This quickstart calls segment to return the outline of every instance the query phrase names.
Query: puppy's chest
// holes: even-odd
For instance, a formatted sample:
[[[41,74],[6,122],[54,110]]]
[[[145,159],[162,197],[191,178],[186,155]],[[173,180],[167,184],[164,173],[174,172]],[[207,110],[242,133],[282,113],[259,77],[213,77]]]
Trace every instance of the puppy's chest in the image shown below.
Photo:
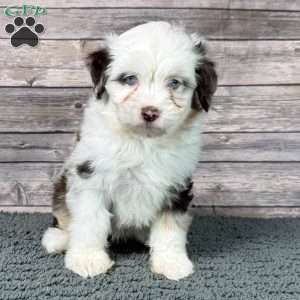
[[[106,176],[105,183],[107,194],[112,204],[112,212],[118,226],[133,226],[138,227],[149,226],[159,211],[171,200],[168,198],[170,187],[181,182],[181,176],[176,177],[175,173],[180,173],[180,164],[172,161],[174,158],[166,156],[162,153],[145,153],[129,156],[117,156],[114,161],[110,174]]]
[[[112,212],[115,217],[116,223],[120,226],[133,226],[137,227],[148,226],[154,219],[158,212],[163,206],[167,199],[169,180],[163,177],[163,173],[154,166],[150,166],[142,163],[142,164],[132,167],[127,167],[123,169],[120,165],[114,173],[113,178],[107,178],[110,183],[111,190],[110,188],[108,195],[112,203]]]

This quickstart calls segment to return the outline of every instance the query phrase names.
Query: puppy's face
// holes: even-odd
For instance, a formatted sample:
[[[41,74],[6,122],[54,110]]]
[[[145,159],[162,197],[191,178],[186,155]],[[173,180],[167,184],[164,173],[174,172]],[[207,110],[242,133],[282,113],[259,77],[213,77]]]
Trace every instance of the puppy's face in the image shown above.
[[[208,110],[211,97],[216,87],[216,76],[213,63],[205,58],[205,48],[198,39],[187,34],[182,29],[163,22],[153,22],[135,27],[118,37],[114,37],[109,40],[107,47],[91,54],[88,61],[95,86],[96,93],[99,101],[106,99],[113,113],[122,126],[140,135],[151,137],[159,136],[173,132],[180,128],[192,110]]]

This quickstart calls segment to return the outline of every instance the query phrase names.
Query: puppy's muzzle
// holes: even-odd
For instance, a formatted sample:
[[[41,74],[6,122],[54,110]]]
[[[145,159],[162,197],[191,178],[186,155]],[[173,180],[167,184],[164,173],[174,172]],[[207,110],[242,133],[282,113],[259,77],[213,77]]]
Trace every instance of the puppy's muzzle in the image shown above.
[[[154,122],[155,120],[159,118],[160,113],[158,109],[156,107],[152,106],[146,106],[148,107],[143,107],[141,110],[141,115],[145,122],[146,121],[148,123]]]

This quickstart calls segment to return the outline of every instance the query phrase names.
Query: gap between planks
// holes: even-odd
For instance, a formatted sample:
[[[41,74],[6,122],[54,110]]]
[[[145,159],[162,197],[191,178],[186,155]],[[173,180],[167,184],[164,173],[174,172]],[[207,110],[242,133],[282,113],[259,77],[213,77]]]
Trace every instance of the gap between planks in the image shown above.
[[[202,139],[202,149],[200,159],[203,163],[213,163],[217,162],[224,163],[230,162],[239,163],[285,163],[300,162],[300,133],[249,133],[245,134],[235,133],[212,133],[210,134],[203,134]],[[16,133],[8,134],[0,134],[0,162],[7,163],[20,163],[29,162],[41,163],[62,162],[71,154],[72,150],[76,144],[76,133],[65,134],[51,133],[45,134],[41,133],[29,134]]]
[[[215,217],[241,217],[250,218],[248,217],[257,218],[277,218],[296,217],[300,217],[300,206],[292,207],[245,207],[213,206],[199,206],[197,207],[192,207],[188,210],[196,217],[212,216]],[[0,206],[0,212],[5,213],[51,213],[52,209],[51,206]]]

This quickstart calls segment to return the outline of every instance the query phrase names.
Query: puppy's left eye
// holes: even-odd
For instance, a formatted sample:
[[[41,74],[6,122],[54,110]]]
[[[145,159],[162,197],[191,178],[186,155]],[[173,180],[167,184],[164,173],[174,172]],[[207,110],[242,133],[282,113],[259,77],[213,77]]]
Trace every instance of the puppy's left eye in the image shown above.
[[[181,82],[179,80],[175,79],[170,79],[172,80],[168,81],[167,86],[171,89],[176,90],[181,84]]]

